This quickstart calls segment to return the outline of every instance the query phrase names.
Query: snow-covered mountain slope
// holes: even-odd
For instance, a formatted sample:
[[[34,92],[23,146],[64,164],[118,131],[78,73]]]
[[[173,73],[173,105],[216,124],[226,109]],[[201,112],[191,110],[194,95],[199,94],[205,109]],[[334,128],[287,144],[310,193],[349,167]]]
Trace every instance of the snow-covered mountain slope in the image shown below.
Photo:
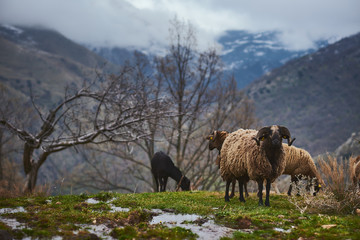
[[[304,50],[296,51],[288,49],[283,45],[279,38],[279,33],[274,31],[254,33],[243,31],[229,31],[218,39],[218,43],[223,46],[221,57],[225,65],[226,74],[234,74],[239,88],[243,88],[256,79],[275,68],[279,67],[286,63],[289,60],[300,57],[306,54],[311,53],[317,50],[321,47],[328,45],[328,41],[320,41],[315,43],[313,48]],[[114,47],[102,47],[86,46],[87,48],[111,62],[115,64],[123,64],[127,60],[131,60],[134,49],[130,49]],[[147,51],[143,49],[137,49],[145,54]]]
[[[321,47],[328,45],[328,41],[319,41],[315,43],[313,48],[302,50],[291,50],[286,48],[280,40],[278,32],[272,31],[256,33],[252,33],[245,31],[228,31],[226,34],[219,38],[218,42],[223,46],[223,50],[221,56],[226,68],[227,72],[234,75],[237,80],[238,86],[239,88],[243,88],[256,79],[273,69],[281,66],[291,59],[297,58],[315,51]]]

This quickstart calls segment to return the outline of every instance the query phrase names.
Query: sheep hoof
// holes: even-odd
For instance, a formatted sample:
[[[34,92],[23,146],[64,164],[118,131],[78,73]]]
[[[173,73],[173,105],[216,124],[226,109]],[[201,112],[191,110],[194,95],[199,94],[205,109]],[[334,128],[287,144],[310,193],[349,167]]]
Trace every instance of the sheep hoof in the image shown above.
[[[228,197],[233,198],[235,194],[232,194]]]
[[[263,202],[259,202],[258,205],[259,206],[263,206]]]
[[[244,202],[245,203],[246,202],[245,199],[239,199],[240,202]]]
[[[225,202],[230,202],[230,199],[227,197],[225,197]]]

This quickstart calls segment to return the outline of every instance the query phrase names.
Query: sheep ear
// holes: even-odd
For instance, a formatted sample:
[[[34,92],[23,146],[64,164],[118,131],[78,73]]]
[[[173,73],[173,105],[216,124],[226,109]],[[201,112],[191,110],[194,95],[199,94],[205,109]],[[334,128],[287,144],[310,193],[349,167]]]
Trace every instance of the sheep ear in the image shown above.
[[[215,130],[213,136],[215,140],[216,138],[218,133],[219,132]]]

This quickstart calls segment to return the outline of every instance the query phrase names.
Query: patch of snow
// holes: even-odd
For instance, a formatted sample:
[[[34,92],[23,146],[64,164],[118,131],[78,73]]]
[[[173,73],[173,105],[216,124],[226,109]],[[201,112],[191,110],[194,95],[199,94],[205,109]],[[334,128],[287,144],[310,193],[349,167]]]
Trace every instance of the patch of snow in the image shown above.
[[[75,225],[81,228],[81,230],[86,230],[90,233],[94,234],[102,239],[106,239],[110,240],[114,239],[109,235],[112,230],[105,225],[103,224],[96,225],[82,224],[77,224]],[[75,231],[72,233],[77,234],[78,234],[79,231]]]
[[[191,230],[191,231],[199,236],[198,240],[199,239],[219,239],[222,237],[229,236],[236,230],[229,228],[218,225],[211,219],[207,220],[201,225],[194,223],[190,223],[198,220],[202,220],[201,216],[194,214],[181,214],[167,213],[163,212],[163,213],[159,215],[154,217],[150,223],[151,224],[163,224],[169,227],[180,227]]]
[[[256,52],[255,55],[256,56],[258,57],[266,55],[264,54],[266,53],[259,51],[261,52]]]
[[[239,68],[243,63],[244,61],[242,60],[240,61],[236,61],[229,64],[224,67],[225,70],[230,70]]]
[[[234,48],[229,48],[231,49],[223,50],[221,53],[222,57],[223,56],[228,54],[234,51],[236,49]]]
[[[106,204],[109,204],[110,202],[110,207],[111,208],[110,212],[127,212],[131,210],[128,208],[117,207],[112,204],[111,203],[113,201],[117,199],[114,198],[106,202]],[[97,200],[92,198],[90,198],[85,201],[85,202],[89,204],[97,204],[101,202]]]
[[[111,208],[110,212],[128,212],[131,210],[128,208],[117,207],[111,204],[110,206]]]
[[[90,198],[85,201],[85,202],[89,204],[97,204],[101,202],[97,200],[92,198]]]
[[[0,211],[0,215],[8,213],[12,214],[11,213],[26,212],[26,210],[22,207],[18,207],[16,208],[1,208]]]
[[[283,228],[276,228],[278,227],[274,228],[275,231],[280,232],[287,233],[289,233],[293,230],[291,228],[287,230],[281,229]],[[294,228],[293,226],[292,228]]]
[[[23,30],[19,28],[15,27],[11,25],[5,24],[1,24],[3,27],[8,29],[14,32],[15,34],[19,35],[24,32],[23,31]]]
[[[0,221],[4,223],[6,225],[13,229],[23,229],[27,226],[24,224],[19,222],[15,219],[10,218],[6,218],[0,217]]]

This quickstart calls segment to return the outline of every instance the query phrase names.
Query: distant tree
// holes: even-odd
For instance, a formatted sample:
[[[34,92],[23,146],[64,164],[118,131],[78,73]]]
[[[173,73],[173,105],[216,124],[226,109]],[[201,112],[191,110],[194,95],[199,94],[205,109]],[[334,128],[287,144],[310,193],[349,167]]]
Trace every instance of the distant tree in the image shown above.
[[[146,83],[132,79],[133,69],[129,67],[124,67],[118,76],[112,75],[105,78],[99,75],[99,80],[104,82],[100,88],[94,84],[85,85],[79,90],[67,90],[63,100],[44,114],[42,110],[35,104],[35,99],[32,98],[33,105],[39,117],[41,128],[35,129],[30,126],[22,128],[16,126],[16,122],[8,116],[1,116],[0,125],[6,128],[16,135],[24,142],[23,153],[23,165],[26,176],[26,182],[25,189],[31,193],[34,189],[37,181],[38,171],[51,154],[81,145],[92,143],[93,144],[100,144],[108,142],[127,143],[149,136],[142,124],[144,121],[150,119],[157,118],[161,115],[167,115],[166,109],[162,110],[163,103],[159,104],[159,99],[156,103],[151,92],[142,92]]]

